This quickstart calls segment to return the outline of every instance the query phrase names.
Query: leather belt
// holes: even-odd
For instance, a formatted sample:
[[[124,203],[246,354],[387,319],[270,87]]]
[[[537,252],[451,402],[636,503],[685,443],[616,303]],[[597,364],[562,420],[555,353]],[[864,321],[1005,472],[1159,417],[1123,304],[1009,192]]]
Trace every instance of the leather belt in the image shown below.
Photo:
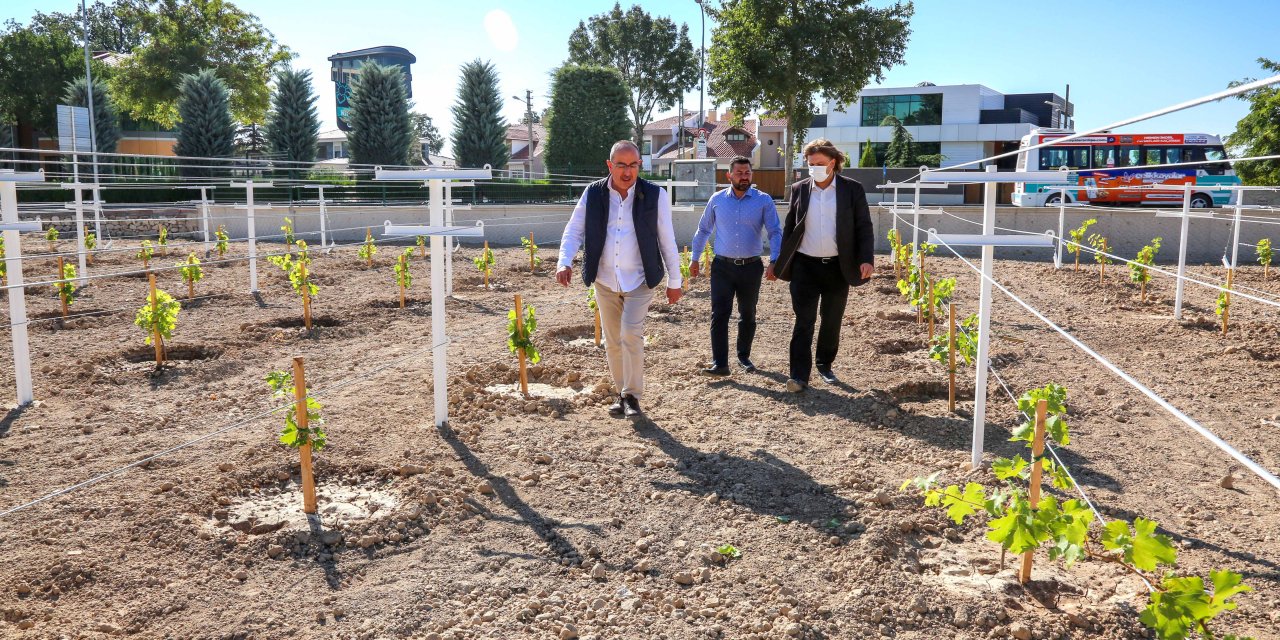
[[[809,255],[797,252],[796,255],[812,261],[818,262],[822,264],[827,264],[838,260],[838,256],[822,257],[811,256]]]
[[[721,256],[715,256],[715,260],[730,263],[738,266],[760,262],[762,261],[761,257],[757,256],[745,258],[732,258],[725,256]]]

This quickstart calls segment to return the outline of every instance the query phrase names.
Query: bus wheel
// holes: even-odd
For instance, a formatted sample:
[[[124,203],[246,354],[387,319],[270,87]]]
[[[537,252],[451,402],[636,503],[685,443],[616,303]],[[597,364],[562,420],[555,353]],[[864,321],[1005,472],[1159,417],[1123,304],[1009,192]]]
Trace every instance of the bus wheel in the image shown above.
[[[1212,208],[1213,204],[1212,198],[1206,194],[1198,193],[1193,193],[1190,199],[1190,208]]]
[[[1059,204],[1061,199],[1061,194],[1052,194],[1046,198],[1045,203],[1046,206],[1055,206]]]

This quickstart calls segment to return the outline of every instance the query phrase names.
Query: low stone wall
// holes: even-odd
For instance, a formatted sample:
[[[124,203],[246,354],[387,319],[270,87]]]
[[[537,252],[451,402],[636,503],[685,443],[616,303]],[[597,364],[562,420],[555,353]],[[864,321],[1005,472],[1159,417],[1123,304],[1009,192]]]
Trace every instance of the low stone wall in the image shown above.
[[[117,237],[131,238],[148,235],[156,236],[161,225],[166,227],[171,237],[195,237],[201,230],[201,223],[197,210],[111,209],[103,212],[102,223],[102,233],[106,238]],[[40,216],[64,235],[74,235],[76,221],[74,211],[68,211],[66,215]],[[86,208],[84,215],[84,223],[91,231],[94,227],[94,217],[92,209]]]

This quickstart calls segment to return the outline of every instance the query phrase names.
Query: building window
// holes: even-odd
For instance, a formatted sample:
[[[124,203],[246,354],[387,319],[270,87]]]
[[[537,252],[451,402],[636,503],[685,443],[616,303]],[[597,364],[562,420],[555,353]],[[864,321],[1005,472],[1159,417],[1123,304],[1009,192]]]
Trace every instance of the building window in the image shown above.
[[[746,133],[736,132],[732,132],[725,135],[726,140],[730,142],[738,142],[745,141],[747,137]]]
[[[942,125],[942,94],[914,94],[908,95],[862,96],[862,126],[879,126],[886,116],[894,115],[905,125]]]

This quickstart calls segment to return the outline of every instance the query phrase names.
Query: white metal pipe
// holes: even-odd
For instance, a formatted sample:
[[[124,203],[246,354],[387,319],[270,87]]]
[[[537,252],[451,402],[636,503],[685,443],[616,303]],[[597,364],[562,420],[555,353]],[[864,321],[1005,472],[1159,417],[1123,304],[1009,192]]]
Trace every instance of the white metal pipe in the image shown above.
[[[984,446],[986,398],[990,335],[992,328],[991,315],[992,295],[991,278],[994,262],[994,246],[982,246],[982,263],[981,272],[983,276],[980,286],[978,341],[976,365],[975,403],[972,430],[971,468],[980,470],[982,463],[982,455]],[[984,184],[983,219],[983,235],[994,235],[996,219],[996,202],[998,194],[998,182],[988,182]],[[993,165],[987,165],[986,172],[995,172],[997,168]]]
[[[8,269],[9,300],[11,327],[11,337],[14,360],[14,370],[18,405],[24,406],[34,401],[30,356],[27,331],[27,320],[23,276],[22,256],[20,233],[16,230],[5,230],[4,234],[6,250],[13,257],[7,257]],[[0,180],[0,217],[5,223],[16,224],[19,220],[15,182]]]
[[[1241,210],[1242,206],[1240,200],[1242,200],[1242,194],[1237,194],[1237,201],[1235,205],[1233,228],[1231,267],[1233,270],[1238,268],[1238,249],[1240,245]]]
[[[1189,232],[1190,210],[1190,204],[1192,184],[1187,182],[1184,187],[1178,265],[1174,312],[1174,320],[1181,320],[1182,312],[1185,278],[1187,245]]]
[[[432,351],[435,427],[442,427],[448,423],[447,361],[446,309],[445,270],[445,237],[433,234],[430,238],[431,248],[432,320]],[[429,200],[430,222],[433,226],[443,226],[445,221],[444,199],[445,195],[444,179],[434,178],[429,180]]]
[[[1054,257],[1055,270],[1062,268],[1064,242],[1062,240],[1065,230],[1066,187],[1060,189],[1059,210],[1058,231],[1057,235],[1058,241],[1058,245],[1055,250]]]
[[[207,197],[207,187],[199,187],[200,194],[202,225],[204,248],[206,255],[214,249],[211,242],[209,219],[209,203]]]

